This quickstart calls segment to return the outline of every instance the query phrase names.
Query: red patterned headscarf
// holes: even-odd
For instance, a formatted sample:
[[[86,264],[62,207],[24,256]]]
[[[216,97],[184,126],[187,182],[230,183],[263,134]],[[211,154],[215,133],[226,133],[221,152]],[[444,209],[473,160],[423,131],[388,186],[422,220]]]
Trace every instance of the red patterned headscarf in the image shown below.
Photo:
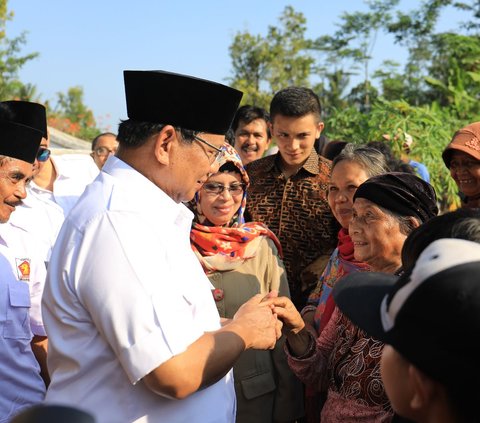
[[[263,237],[267,236],[273,240],[281,256],[282,253],[280,244],[277,238],[264,224],[257,222],[244,223],[244,213],[246,202],[246,188],[238,211],[228,226],[212,226],[199,211],[198,204],[199,197],[198,192],[194,199],[189,205],[195,215],[190,237],[193,250],[201,262],[204,269],[207,274],[217,271],[232,270],[245,261],[255,256],[258,248]],[[225,144],[225,150],[220,167],[229,162],[233,163],[237,168],[247,188],[249,184],[249,178],[237,153],[232,146]]]

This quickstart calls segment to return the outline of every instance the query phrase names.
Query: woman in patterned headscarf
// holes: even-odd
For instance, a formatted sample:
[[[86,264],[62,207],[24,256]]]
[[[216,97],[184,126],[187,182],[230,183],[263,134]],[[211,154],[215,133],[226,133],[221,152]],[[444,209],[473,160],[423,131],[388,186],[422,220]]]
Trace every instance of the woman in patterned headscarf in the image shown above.
[[[288,282],[283,264],[279,256],[281,249],[278,239],[265,225],[257,222],[244,222],[244,213],[246,202],[246,189],[249,184],[249,178],[236,151],[229,145],[224,146],[225,151],[218,172],[212,175],[198,192],[190,205],[195,217],[191,232],[191,245],[214,288],[212,291],[220,316],[224,318],[233,318],[237,310],[246,300],[259,293],[267,295],[271,290],[278,290],[280,295],[289,295]],[[248,350],[243,353],[234,367],[235,386],[237,398],[237,422],[254,422],[294,421],[303,414],[302,405],[302,387],[288,367],[283,349],[282,337],[273,351]]]

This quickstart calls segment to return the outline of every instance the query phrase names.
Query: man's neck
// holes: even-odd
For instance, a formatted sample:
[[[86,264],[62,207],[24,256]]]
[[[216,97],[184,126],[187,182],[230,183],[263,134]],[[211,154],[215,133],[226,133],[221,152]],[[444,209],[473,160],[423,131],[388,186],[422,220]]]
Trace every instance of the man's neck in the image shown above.
[[[287,179],[294,175],[298,173],[298,172],[303,166],[305,162],[299,165],[290,165],[286,164],[281,158],[280,163],[280,168],[285,178]]]
[[[53,163],[50,158],[43,166],[41,170],[34,178],[35,184],[42,188],[53,192],[54,182],[57,176],[57,173],[54,166],[53,167]]]

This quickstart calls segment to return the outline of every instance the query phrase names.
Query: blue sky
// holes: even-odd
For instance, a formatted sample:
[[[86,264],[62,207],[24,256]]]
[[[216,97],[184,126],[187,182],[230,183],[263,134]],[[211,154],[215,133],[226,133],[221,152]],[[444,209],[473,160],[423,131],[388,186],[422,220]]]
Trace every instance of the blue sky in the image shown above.
[[[182,1],[178,0],[85,0],[81,1],[61,0],[10,0],[7,7],[15,13],[14,20],[7,25],[7,36],[13,37],[27,30],[27,43],[22,52],[38,52],[41,56],[25,65],[20,74],[21,81],[35,84],[42,100],[55,104],[56,92],[66,92],[69,87],[80,85],[84,90],[84,101],[93,111],[99,125],[106,129],[116,131],[119,120],[126,117],[122,70],[127,69],[163,69],[222,82],[231,75],[229,47],[236,32],[246,30],[254,34],[266,34],[268,26],[277,24],[279,17],[287,4],[307,17],[307,36],[312,38],[333,33],[342,11],[366,10],[363,0],[291,0],[244,0],[235,2],[227,0]],[[394,46],[391,38],[382,35],[375,46],[373,69],[385,59],[405,60],[405,51]],[[441,22],[442,29],[454,29],[456,16],[448,15]],[[418,0],[402,0],[400,4],[408,10],[420,4]]]

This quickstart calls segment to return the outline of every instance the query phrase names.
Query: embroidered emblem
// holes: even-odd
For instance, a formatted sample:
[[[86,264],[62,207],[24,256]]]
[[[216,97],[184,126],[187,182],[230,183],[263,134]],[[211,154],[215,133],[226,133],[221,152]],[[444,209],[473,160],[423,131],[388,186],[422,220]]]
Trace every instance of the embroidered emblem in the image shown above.
[[[468,141],[464,144],[468,147],[473,149],[477,151],[480,151],[480,141],[475,136]]]
[[[18,279],[24,281],[29,281],[30,279],[31,265],[30,267],[31,259],[27,258],[16,258],[16,263],[17,269]]]

